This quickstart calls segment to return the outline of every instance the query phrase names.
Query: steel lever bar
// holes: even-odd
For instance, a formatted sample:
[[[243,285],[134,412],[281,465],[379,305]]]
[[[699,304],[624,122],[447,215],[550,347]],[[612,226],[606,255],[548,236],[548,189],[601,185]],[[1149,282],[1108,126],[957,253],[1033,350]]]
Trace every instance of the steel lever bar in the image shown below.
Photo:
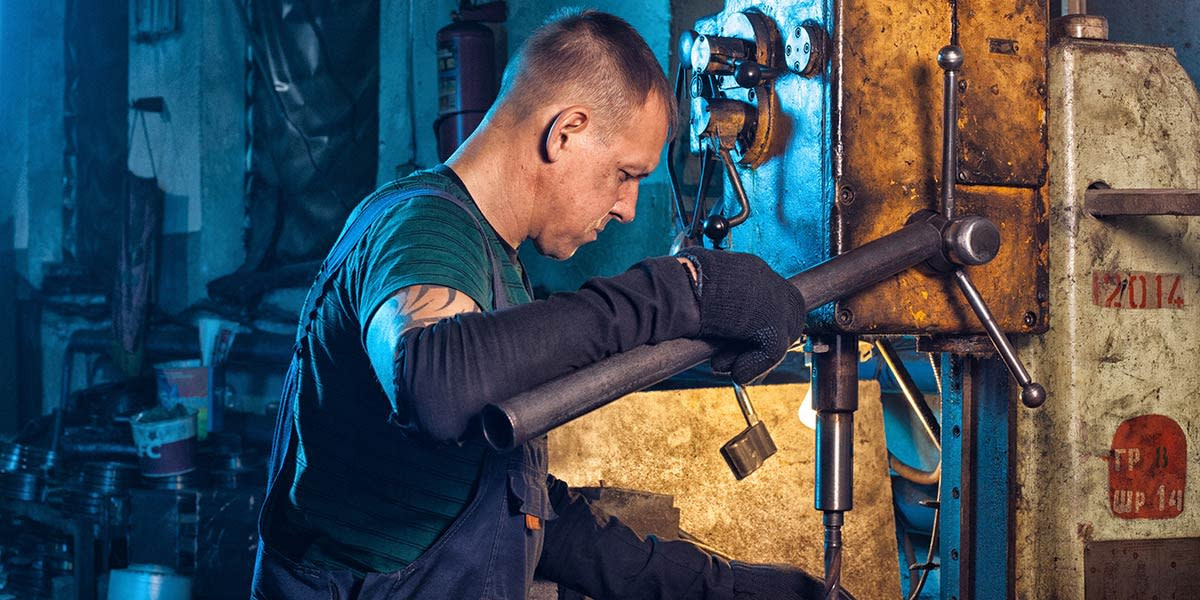
[[[1032,380],[1006,335],[1001,331],[997,322],[968,275],[963,269],[959,268],[953,274],[956,283],[987,332],[996,349],[1009,371],[1021,388],[1021,402],[1029,408],[1039,407],[1045,402],[1047,394],[1045,388]]]
[[[483,434],[489,444],[498,449],[513,448],[630,393],[640,390],[697,365],[712,356],[719,347],[709,341],[681,338],[654,345],[641,346],[615,355],[501,402],[485,407],[482,414]],[[935,213],[925,212],[917,215],[900,230],[842,254],[790,278],[789,282],[799,290],[809,310],[854,293],[907,269],[943,255],[945,220]]]
[[[937,60],[944,72],[943,141],[941,202],[942,216],[948,220],[955,219],[955,192],[958,169],[957,85],[958,73],[964,62],[963,50],[953,43],[940,49]],[[1021,401],[1026,407],[1037,408],[1045,402],[1047,395],[1045,388],[1032,380],[1007,337],[1000,328],[993,315],[967,273],[961,266],[956,265],[952,272],[955,281],[987,333],[993,345],[1013,377],[1021,387]],[[955,263],[976,264],[971,261],[960,260]]]

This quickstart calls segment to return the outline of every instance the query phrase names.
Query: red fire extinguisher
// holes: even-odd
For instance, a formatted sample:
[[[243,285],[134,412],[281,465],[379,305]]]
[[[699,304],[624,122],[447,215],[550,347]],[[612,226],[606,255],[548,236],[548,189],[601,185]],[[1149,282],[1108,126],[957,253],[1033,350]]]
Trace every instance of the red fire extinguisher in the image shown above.
[[[439,160],[446,160],[475,129],[496,98],[497,82],[495,36],[485,22],[502,23],[506,17],[506,2],[498,1],[475,6],[465,1],[460,9],[452,13],[452,23],[437,32],[438,87],[439,105],[438,116],[434,123],[434,130],[438,143]]]

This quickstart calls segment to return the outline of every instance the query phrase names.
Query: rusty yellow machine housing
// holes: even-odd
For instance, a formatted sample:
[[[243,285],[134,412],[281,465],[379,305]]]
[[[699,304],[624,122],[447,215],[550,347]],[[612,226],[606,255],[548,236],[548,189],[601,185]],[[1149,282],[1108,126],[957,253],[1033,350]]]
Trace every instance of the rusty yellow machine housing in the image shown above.
[[[691,83],[693,150],[699,151],[705,140],[727,147],[735,159],[753,216],[729,232],[724,246],[761,255],[780,272],[792,274],[900,228],[916,210],[937,208],[941,161],[942,75],[935,58],[955,32],[966,57],[955,95],[959,106],[958,214],[981,214],[1001,228],[1001,253],[987,265],[967,268],[1004,331],[1016,333],[1045,332],[1048,319],[1048,217],[1044,193],[1046,166],[1046,61],[1047,7],[1044,1],[931,0],[897,3],[851,0],[820,2],[728,0],[723,11],[696,24],[705,49],[692,48],[688,58],[698,74]],[[983,332],[966,302],[946,277],[911,270],[812,314],[810,324],[815,331],[873,334],[967,335]],[[764,62],[759,80],[737,69],[747,56]],[[726,215],[738,212],[736,193],[728,185],[723,209]],[[731,100],[744,110],[729,110]]]

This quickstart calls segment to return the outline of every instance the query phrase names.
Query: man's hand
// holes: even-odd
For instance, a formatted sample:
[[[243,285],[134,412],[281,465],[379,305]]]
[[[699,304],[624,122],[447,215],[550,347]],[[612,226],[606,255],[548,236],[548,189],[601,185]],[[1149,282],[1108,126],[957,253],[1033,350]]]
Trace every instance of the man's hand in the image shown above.
[[[446,318],[465,313],[480,312],[480,307],[466,294],[452,288],[430,285],[419,285],[402,288],[385,301],[369,319],[366,337],[366,349],[375,373],[390,401],[395,403],[394,367],[396,350],[402,335],[408,330],[427,326]]]
[[[798,290],[777,274],[757,256],[727,251],[690,247],[676,255],[692,263],[697,273],[697,292],[700,308],[700,337],[728,343],[711,360],[713,371],[720,373],[728,372],[737,383],[748,383],[761,377],[779,364],[789,347],[803,332],[806,311],[805,302]]]

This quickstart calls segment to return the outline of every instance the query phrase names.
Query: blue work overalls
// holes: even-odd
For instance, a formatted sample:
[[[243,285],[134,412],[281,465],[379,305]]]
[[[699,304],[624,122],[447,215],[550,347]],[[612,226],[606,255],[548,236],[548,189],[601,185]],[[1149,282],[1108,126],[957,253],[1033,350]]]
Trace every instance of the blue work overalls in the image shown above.
[[[492,268],[493,310],[509,306],[498,263],[482,225],[460,199],[436,189],[414,189],[403,191],[389,190],[372,196],[332,249],[307,296],[278,414],[268,480],[268,492],[259,517],[259,543],[252,589],[253,599],[315,600],[319,599],[524,600],[543,547],[542,521],[556,518],[546,491],[547,471],[546,440],[542,438],[510,452],[486,451],[473,497],[448,529],[417,559],[396,573],[367,573],[363,579],[348,571],[328,571],[299,564],[291,557],[300,556],[308,543],[280,524],[279,510],[286,499],[295,474],[295,403],[302,362],[312,321],[316,318],[321,296],[330,289],[332,279],[353,247],[377,217],[389,207],[416,196],[436,196],[463,208],[481,232]]]

